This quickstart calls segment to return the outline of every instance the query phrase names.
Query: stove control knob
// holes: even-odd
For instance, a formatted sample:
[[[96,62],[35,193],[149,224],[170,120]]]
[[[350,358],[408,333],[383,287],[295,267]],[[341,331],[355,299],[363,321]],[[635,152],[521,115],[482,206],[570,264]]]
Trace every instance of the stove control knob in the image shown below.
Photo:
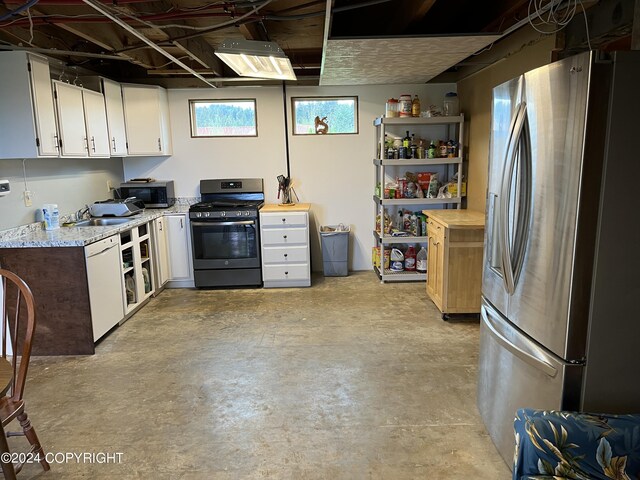
[[[199,218],[203,215],[202,214],[201,212],[197,212],[196,214],[195,212],[195,216],[198,218]]]
[[[219,216],[226,217],[226,212],[224,211],[223,211],[219,214],[221,215]]]
[[[243,212],[242,211],[238,211],[237,213],[237,217],[238,215],[239,217],[243,215]]]
[[[251,212],[249,211],[245,211],[244,214],[245,216],[249,216]]]
[[[205,212],[204,215],[206,217],[210,217],[210,212]]]

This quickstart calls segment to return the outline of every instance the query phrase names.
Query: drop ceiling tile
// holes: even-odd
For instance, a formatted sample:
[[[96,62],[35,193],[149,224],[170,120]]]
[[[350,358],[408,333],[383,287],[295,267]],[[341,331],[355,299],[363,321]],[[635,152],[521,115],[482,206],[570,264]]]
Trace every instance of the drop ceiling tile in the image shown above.
[[[432,37],[404,37],[361,39],[328,39],[320,81],[320,85],[398,84],[403,83],[415,84],[424,83],[481,49],[489,45],[500,37],[495,35],[487,35],[471,36],[460,36]]]

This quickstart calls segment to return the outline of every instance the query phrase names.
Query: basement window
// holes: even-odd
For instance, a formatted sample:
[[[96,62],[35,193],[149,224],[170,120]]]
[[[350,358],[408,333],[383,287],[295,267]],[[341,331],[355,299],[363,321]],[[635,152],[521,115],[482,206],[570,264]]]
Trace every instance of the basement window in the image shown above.
[[[292,97],[293,129],[293,135],[348,134],[358,134],[358,96],[345,96],[343,97]]]
[[[224,137],[257,136],[256,99],[227,99],[225,100],[189,100],[191,128],[191,137]]]

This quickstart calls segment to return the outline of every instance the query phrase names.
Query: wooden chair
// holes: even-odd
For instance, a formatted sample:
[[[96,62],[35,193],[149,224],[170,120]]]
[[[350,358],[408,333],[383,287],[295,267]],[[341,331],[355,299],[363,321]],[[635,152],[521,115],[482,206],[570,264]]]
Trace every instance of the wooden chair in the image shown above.
[[[7,346],[9,341],[11,346],[11,358],[10,362],[13,370],[13,376],[9,393],[0,399],[0,417],[3,428],[17,417],[23,432],[7,433],[7,436],[22,435],[26,436],[31,446],[30,452],[39,456],[43,470],[47,471],[51,468],[45,458],[45,453],[25,411],[25,404],[23,396],[36,322],[35,315],[35,304],[32,292],[25,282],[20,277],[9,271],[0,268],[0,281],[2,292],[2,301],[0,310],[2,322],[2,358],[8,360]],[[24,464],[20,464],[15,467],[16,472],[20,471]],[[22,348],[20,358],[16,353]]]

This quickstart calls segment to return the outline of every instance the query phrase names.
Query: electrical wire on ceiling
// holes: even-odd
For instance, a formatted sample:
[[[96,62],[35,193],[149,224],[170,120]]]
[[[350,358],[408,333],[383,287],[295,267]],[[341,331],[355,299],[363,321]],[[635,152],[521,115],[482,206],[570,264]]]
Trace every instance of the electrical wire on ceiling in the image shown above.
[[[12,11],[7,12],[1,16],[0,17],[0,22],[1,22],[28,9],[32,6],[36,4],[39,0],[30,0],[30,1],[20,6],[14,10]]]
[[[586,38],[590,51],[591,47],[588,22],[585,9],[582,0],[568,0],[564,2],[561,0],[529,0],[528,11],[528,18],[530,26],[540,33],[547,34],[557,33],[566,27],[573,19],[578,9],[578,4],[581,7],[585,22],[586,34]]]

